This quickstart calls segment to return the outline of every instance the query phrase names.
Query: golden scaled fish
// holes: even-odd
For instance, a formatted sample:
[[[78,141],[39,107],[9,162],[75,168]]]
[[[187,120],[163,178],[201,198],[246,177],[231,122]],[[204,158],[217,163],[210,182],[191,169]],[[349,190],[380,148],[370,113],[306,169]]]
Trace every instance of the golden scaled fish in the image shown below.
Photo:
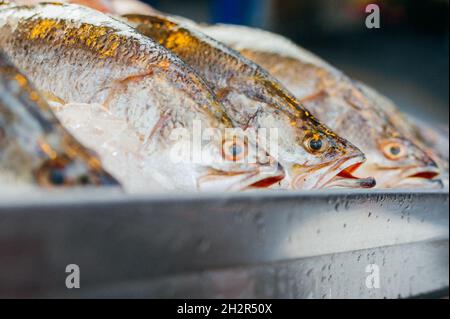
[[[0,45],[26,73],[41,91],[63,104],[70,103],[101,104],[116,117],[125,120],[140,139],[147,152],[154,160],[151,164],[156,174],[175,190],[237,190],[269,186],[285,177],[282,168],[273,158],[262,156],[256,145],[245,139],[238,139],[226,131],[233,129],[231,122],[202,79],[176,56],[152,40],[139,34],[130,26],[92,9],[76,5],[45,3],[32,6],[0,6]],[[181,162],[180,152],[185,162]]]
[[[418,144],[416,140],[402,130],[400,116],[395,120],[392,112],[383,107],[387,103],[382,103],[360,85],[318,57],[280,36],[260,30],[237,26],[219,25],[215,26],[201,26],[202,31],[237,50],[243,55],[262,66],[283,83],[309,109],[321,120],[342,136],[350,140],[366,154],[367,161],[356,173],[361,174],[369,174],[375,177],[379,188],[434,188],[441,187],[442,183],[439,177],[441,172],[436,163]]]
[[[310,189],[326,187],[340,187],[371,188],[376,184],[373,178],[356,178],[351,173],[365,161],[363,153],[349,142],[337,135],[321,123],[306,109],[276,80],[260,67],[224,45],[186,25],[180,24],[176,19],[160,16],[135,15],[125,15],[123,18],[141,33],[155,40],[180,57],[204,78],[224,106],[234,125],[243,129],[277,129],[279,133],[277,158],[286,171],[287,177],[282,187],[297,189]]]
[[[37,186],[47,188],[54,188],[84,186],[117,186],[118,184],[114,178],[103,169],[100,161],[94,153],[84,147],[61,126],[46,102],[38,93],[26,77],[13,66],[4,54],[0,51],[0,184],[5,187],[22,186]]]

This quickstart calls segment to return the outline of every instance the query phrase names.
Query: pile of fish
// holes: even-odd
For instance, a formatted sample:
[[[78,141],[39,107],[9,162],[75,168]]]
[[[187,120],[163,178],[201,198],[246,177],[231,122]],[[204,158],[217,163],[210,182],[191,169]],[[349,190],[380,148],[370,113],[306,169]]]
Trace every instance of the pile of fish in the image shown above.
[[[181,17],[164,14],[134,0],[78,0],[47,3],[26,0],[12,2],[0,1],[0,167],[0,186],[16,185],[49,188],[112,185],[122,185],[127,192],[190,191],[241,191],[261,188],[302,190],[332,188],[442,188],[448,179],[448,138],[431,129],[417,126],[400,113],[393,103],[368,87],[351,79],[319,58],[278,35],[245,27],[221,25],[202,25]]]

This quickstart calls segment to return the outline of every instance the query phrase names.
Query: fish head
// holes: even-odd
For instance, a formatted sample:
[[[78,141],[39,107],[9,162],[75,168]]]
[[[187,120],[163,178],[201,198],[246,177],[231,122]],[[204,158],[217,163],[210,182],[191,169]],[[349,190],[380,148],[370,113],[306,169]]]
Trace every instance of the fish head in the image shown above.
[[[289,188],[296,189],[312,189],[341,187],[352,188],[373,188],[376,184],[375,179],[371,177],[365,178],[357,178],[352,174],[367,160],[362,151],[348,141],[340,137],[319,122],[312,116],[307,116],[291,122],[291,130],[280,130],[279,140],[283,145],[280,146],[280,158],[283,158],[289,162],[286,163],[280,159],[281,164],[285,167],[290,183]]]
[[[58,188],[82,186],[107,186],[118,185],[117,181],[103,169],[100,161],[94,153],[83,146],[62,126],[44,99],[30,83],[28,79],[17,70],[0,51],[0,157],[4,156],[5,160],[2,164],[9,171],[13,182],[23,183],[31,185],[38,185],[44,188]]]
[[[258,147],[257,142],[252,138],[244,134],[222,134],[218,130],[205,146],[202,155],[202,167],[204,168],[201,176],[198,180],[198,187],[202,190],[220,190],[233,191],[246,190],[260,188],[267,188],[274,184],[279,182],[284,179],[285,175],[284,170],[280,164],[262,148]]]
[[[361,101],[358,105],[367,105],[366,109],[358,117],[364,120],[364,125],[357,125],[359,129],[359,134],[350,134],[356,137],[358,143],[368,156],[368,161],[360,170],[370,171],[377,179],[378,186],[384,188],[442,188],[442,168],[439,169],[438,161],[428,149],[433,147],[422,142],[415,131],[414,126],[410,124],[407,115],[402,113],[393,102],[371,88],[361,83],[356,83],[360,93],[355,96]],[[418,130],[423,133],[423,128]]]
[[[373,177],[359,178],[352,175],[360,165],[365,162],[366,158],[362,151],[353,144],[338,135],[322,123],[294,97],[284,90],[282,85],[274,81],[263,80],[256,78],[257,83],[262,82],[266,90],[265,96],[270,98],[262,99],[259,91],[254,95],[260,103],[265,103],[266,107],[259,109],[269,109],[271,112],[259,112],[258,121],[260,127],[269,128],[278,136],[274,139],[278,141],[276,158],[284,168],[286,172],[286,178],[281,188],[309,190],[315,189],[341,187],[352,188],[371,188],[377,185]],[[270,155],[274,155],[271,150]]]
[[[372,152],[366,168],[361,168],[371,172],[377,179],[379,187],[388,188],[409,188],[413,187],[430,188],[442,188],[442,182],[439,177],[440,173],[440,169],[436,162],[423,150],[410,139],[396,133],[390,134],[387,132],[377,138]]]
[[[59,133],[50,133],[45,139],[41,139],[38,144],[38,151],[40,159],[38,166],[34,168],[34,177],[38,185],[48,188],[57,188],[89,186],[120,186],[114,177],[104,170],[97,155],[77,142],[74,138],[64,131]]]

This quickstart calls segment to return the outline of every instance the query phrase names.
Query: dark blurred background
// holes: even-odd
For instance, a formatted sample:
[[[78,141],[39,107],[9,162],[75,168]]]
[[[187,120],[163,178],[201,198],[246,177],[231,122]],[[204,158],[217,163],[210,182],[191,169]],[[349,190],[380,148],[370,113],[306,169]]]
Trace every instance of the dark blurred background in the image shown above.
[[[200,22],[242,24],[270,30],[286,36],[302,46],[312,51],[353,77],[369,84],[394,100],[405,110],[420,117],[448,125],[449,105],[449,0],[279,0],[146,0],[150,4],[162,11],[187,17]],[[365,8],[370,3],[376,3],[381,9],[381,29],[366,29],[365,24],[366,15]]]

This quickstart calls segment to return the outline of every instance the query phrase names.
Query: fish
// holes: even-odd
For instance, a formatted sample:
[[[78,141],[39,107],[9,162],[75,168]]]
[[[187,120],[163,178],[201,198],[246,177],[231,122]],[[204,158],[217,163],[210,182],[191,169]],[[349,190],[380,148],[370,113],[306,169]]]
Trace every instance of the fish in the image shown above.
[[[49,100],[58,102],[62,105],[70,103],[99,104],[119,119],[123,120],[133,129],[148,157],[153,159],[151,169],[164,183],[161,188],[179,191],[236,191],[267,187],[284,179],[284,170],[276,160],[246,138],[234,133],[234,127],[222,107],[216,100],[210,89],[196,73],[175,55],[152,40],[141,35],[128,25],[109,16],[86,7],[72,4],[41,3],[31,6],[0,6],[0,44],[13,60],[33,81],[39,90],[48,96]]]
[[[443,127],[437,126],[433,127],[428,123],[408,114],[401,112],[399,107],[390,99],[384,96],[374,89],[360,82],[355,82],[359,89],[376,102],[378,106],[382,108],[393,124],[406,136],[412,140],[434,160],[440,169],[440,178],[447,190],[449,186],[449,142],[448,127]]]
[[[278,130],[278,154],[276,158],[285,169],[286,178],[277,188],[298,189],[310,189],[342,187],[353,188],[373,188],[376,182],[373,178],[357,178],[352,174],[365,160],[364,154],[350,142],[342,138],[320,122],[289,92],[273,77],[262,68],[221,43],[172,17],[157,15],[152,16],[136,14],[122,16],[126,21],[142,34],[156,41],[177,55],[200,75],[212,89],[216,97],[223,105],[234,126],[247,130],[274,129]]]
[[[227,25],[205,26],[198,27],[204,32],[238,51],[244,56],[265,68],[293,93],[309,110],[341,136],[351,141],[366,154],[367,160],[355,173],[360,174],[369,174],[375,177],[378,188],[442,188],[442,172],[437,163],[415,138],[405,132],[397,107],[387,109],[385,106],[389,104],[369,93],[369,89],[346,75],[320,58],[283,37],[269,32],[246,27]]]
[[[0,182],[1,186],[16,187],[26,186],[48,189],[57,189],[78,187],[119,186],[117,180],[104,170],[101,162],[95,153],[78,142],[73,136],[69,134],[57,119],[44,99],[26,76],[13,65],[5,54],[0,51]]]

